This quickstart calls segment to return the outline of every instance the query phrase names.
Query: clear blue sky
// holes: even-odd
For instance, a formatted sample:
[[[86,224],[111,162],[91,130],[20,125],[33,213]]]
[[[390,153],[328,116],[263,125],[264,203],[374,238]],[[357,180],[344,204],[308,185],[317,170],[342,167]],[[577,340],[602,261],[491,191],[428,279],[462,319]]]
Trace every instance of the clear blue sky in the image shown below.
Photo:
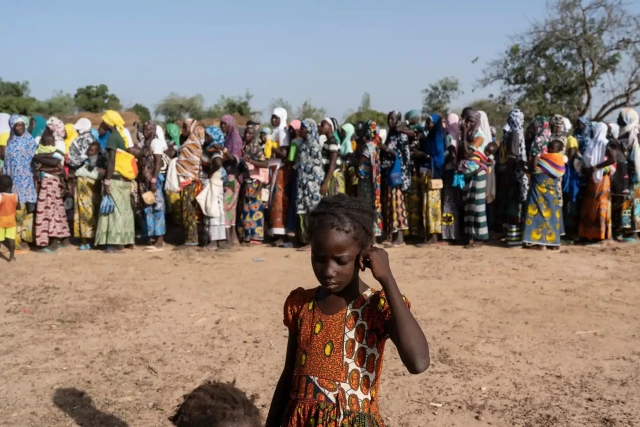
[[[373,108],[384,111],[420,108],[422,88],[442,77],[457,76],[462,83],[465,94],[453,103],[459,106],[488,94],[491,90],[471,92],[487,61],[506,49],[511,34],[525,29],[530,20],[544,16],[545,0],[509,1],[504,0],[402,1],[359,0],[293,1],[212,1],[196,0],[166,1],[113,0],[107,3],[84,0],[35,0],[27,6],[18,2],[8,2],[2,6],[2,32],[0,77],[6,80],[29,80],[33,97],[48,98],[55,89],[73,93],[80,86],[104,83],[119,97],[126,108],[139,101],[153,110],[160,99],[171,92],[187,95],[202,94],[211,106],[221,94],[230,96],[243,94],[247,88],[254,94],[253,107],[265,111],[272,98],[283,97],[296,107],[309,97],[315,105],[325,107],[331,115],[341,118],[348,109],[357,107],[364,92],[371,93]],[[475,65],[470,62],[476,57],[481,57]]]

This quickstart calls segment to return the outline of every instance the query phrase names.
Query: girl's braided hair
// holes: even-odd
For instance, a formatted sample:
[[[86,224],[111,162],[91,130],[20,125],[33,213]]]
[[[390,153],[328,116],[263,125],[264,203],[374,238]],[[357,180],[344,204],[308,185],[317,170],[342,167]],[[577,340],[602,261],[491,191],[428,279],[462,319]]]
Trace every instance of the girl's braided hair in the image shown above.
[[[339,231],[352,236],[360,245],[363,249],[372,245],[374,241],[374,229],[375,213],[372,207],[364,200],[360,198],[353,198],[343,194],[340,194],[335,196],[324,198],[310,215],[309,219],[308,236],[310,238],[316,233],[322,230],[331,229]]]

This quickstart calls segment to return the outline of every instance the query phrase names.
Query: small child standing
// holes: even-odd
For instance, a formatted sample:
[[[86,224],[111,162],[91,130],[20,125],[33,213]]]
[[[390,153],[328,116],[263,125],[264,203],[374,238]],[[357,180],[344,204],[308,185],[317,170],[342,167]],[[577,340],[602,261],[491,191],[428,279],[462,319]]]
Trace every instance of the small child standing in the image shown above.
[[[219,151],[214,151],[211,155],[210,165],[206,169],[206,178],[202,179],[203,188],[196,198],[203,215],[203,225],[204,239],[207,243],[207,248],[211,250],[227,250],[224,204],[224,184],[226,180],[226,172],[222,165],[222,153]]]
[[[17,223],[16,222],[16,213],[18,201],[17,195],[12,192],[13,182],[11,177],[3,174],[0,178],[0,243],[4,243],[9,250],[9,262],[16,261],[15,254],[15,243]]]
[[[320,286],[313,289],[298,288],[289,295],[284,306],[284,324],[290,329],[285,365],[273,397],[266,427],[323,426],[384,426],[378,407],[380,381],[385,343],[389,337],[396,346],[401,359],[411,374],[423,373],[429,367],[429,349],[424,333],[410,311],[410,303],[400,292],[390,268],[387,252],[372,246],[374,239],[373,225],[375,217],[373,208],[363,200],[341,194],[322,199],[309,218],[308,232],[311,243],[311,265]],[[358,275],[368,267],[384,290],[372,290]]]

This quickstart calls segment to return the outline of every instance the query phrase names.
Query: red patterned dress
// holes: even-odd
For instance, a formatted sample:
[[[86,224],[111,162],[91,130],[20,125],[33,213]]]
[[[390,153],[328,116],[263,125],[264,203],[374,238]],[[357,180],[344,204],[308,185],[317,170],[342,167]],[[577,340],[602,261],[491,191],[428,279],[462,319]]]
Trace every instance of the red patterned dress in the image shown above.
[[[385,344],[388,338],[385,327],[391,316],[390,309],[383,291],[367,290],[341,311],[333,315],[324,315],[317,306],[315,296],[318,288],[307,290],[299,288],[291,293],[284,305],[284,323],[292,333],[297,334],[297,350],[292,393],[283,424],[286,427],[385,427],[378,410],[378,396]],[[410,308],[410,303],[404,300]]]

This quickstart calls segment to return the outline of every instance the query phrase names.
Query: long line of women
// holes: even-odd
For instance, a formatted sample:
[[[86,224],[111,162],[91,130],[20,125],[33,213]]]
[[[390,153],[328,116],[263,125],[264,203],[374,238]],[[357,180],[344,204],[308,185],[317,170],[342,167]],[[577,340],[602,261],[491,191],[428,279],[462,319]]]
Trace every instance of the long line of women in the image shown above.
[[[60,119],[0,114],[0,159],[4,161],[2,174],[10,176],[19,202],[16,211],[16,248],[28,249],[26,243],[48,253],[70,244],[70,237],[77,237],[80,251],[101,247],[113,254],[135,244],[137,235],[150,251],[163,250],[168,223],[181,231],[177,247],[203,246],[213,250],[226,250],[240,243],[261,245],[267,237],[277,246],[306,248],[305,230],[308,217],[322,198],[340,193],[366,199],[377,215],[374,227],[380,243],[390,247],[403,246],[408,236],[422,246],[441,242],[460,243],[474,249],[493,236],[508,245],[559,249],[562,240],[597,242],[613,239],[636,242],[640,224],[640,148],[638,144],[639,114],[633,109],[622,109],[616,123],[593,122],[582,116],[573,123],[563,116],[540,116],[527,123],[520,110],[511,110],[500,141],[495,141],[495,131],[484,112],[466,108],[461,115],[424,115],[415,109],[403,115],[396,110],[389,113],[385,129],[374,121],[342,124],[330,116],[318,123],[311,119],[287,121],[287,111],[276,107],[267,128],[251,122],[241,130],[231,115],[223,116],[219,126],[202,127],[194,118],[162,127],[151,121],[138,126],[135,142],[119,113],[107,110],[98,129],[93,129],[88,118],[66,126]]]

